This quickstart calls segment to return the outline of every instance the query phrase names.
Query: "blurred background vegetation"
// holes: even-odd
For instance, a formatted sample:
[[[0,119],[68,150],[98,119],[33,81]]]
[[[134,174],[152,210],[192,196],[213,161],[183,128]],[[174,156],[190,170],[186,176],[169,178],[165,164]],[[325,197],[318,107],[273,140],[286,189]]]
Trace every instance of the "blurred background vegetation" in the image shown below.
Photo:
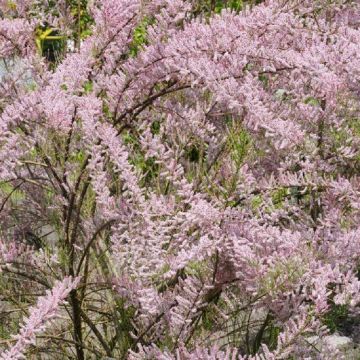
[[[91,26],[93,22],[91,16],[88,11],[87,7],[89,0],[66,0],[67,8],[70,9],[70,14],[74,20],[72,28],[72,33],[67,35],[62,34],[59,30],[52,28],[45,24],[37,29],[36,36],[36,42],[39,53],[47,59],[52,67],[58,62],[66,52],[69,46],[75,49],[79,48],[81,41],[91,34]],[[220,13],[222,9],[229,8],[235,11],[241,11],[246,6],[252,6],[260,3],[264,0],[194,0],[193,5],[192,16],[198,16],[202,15],[206,17],[213,13]],[[146,42],[146,32],[147,26],[151,24],[151,19],[144,18],[135,31],[132,45],[130,55],[135,56],[140,47]],[[56,17],[57,13],[52,9],[56,9],[56,5],[54,1],[48,1],[48,8],[52,15]]]

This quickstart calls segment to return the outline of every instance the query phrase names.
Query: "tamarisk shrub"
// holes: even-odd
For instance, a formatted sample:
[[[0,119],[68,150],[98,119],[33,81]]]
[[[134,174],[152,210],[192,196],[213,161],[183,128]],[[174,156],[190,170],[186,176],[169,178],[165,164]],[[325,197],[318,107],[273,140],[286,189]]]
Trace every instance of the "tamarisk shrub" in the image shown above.
[[[0,211],[1,359],[39,358],[70,359],[232,359],[341,358],[342,354],[324,346],[316,352],[308,338],[327,334],[324,318],[335,306],[344,306],[354,315],[359,311],[360,283],[357,276],[360,251],[360,127],[359,122],[360,66],[359,1],[338,0],[270,0],[236,11],[224,8],[220,13],[199,13],[194,2],[178,0],[95,0],[88,3],[89,27],[76,49],[67,48],[53,65],[39,54],[34,35],[43,24],[72,39],[77,20],[66,2],[0,1],[0,56],[9,67],[0,84]],[[28,233],[42,245],[34,246],[20,234]]]

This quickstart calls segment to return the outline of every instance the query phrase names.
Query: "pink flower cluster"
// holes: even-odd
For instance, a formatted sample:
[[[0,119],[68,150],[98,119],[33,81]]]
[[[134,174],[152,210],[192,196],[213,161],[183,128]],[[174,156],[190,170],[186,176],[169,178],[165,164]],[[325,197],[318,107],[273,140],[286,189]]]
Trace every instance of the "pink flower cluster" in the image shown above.
[[[65,358],[74,352],[79,360],[92,356],[137,359],[262,359],[309,358],[316,355],[309,339],[313,334],[321,338],[327,333],[325,317],[336,307],[346,308],[349,314],[359,317],[360,283],[358,271],[360,264],[360,45],[359,1],[338,0],[267,0],[253,6],[244,5],[240,12],[225,8],[219,13],[199,13],[196,1],[97,0],[89,2],[87,11],[92,20],[77,52],[64,51],[57,63],[50,64],[36,50],[34,35],[40,23],[33,9],[43,9],[44,22],[72,34],[77,19],[68,20],[72,10],[63,4],[50,13],[45,1],[0,2],[4,17],[0,22],[0,58],[21,60],[23,73],[10,68],[0,84],[0,261],[22,279],[32,274],[35,291],[62,278],[46,296],[40,297],[35,307],[21,285],[6,272],[0,272],[0,279],[19,292],[29,312],[12,347],[1,355],[3,359],[25,358],[28,343],[35,345],[36,333],[48,331],[47,325],[67,298],[71,309],[63,324]],[[14,227],[27,223],[42,241],[42,249],[30,251],[33,257],[40,251],[44,264],[16,258],[21,245],[14,245]],[[340,358],[341,354],[325,347],[318,351],[323,359]],[[144,41],[137,45],[135,36],[145,27]],[[43,230],[49,229],[55,240]],[[81,277],[82,289],[76,288]]]

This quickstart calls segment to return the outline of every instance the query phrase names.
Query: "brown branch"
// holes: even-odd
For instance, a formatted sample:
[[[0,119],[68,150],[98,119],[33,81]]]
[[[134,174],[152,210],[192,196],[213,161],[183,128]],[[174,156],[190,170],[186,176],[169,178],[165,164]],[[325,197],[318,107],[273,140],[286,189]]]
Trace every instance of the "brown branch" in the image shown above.
[[[86,255],[90,248],[92,244],[96,239],[97,236],[105,229],[115,221],[113,218],[112,220],[110,220],[101,225],[95,232],[92,237],[86,245],[81,258],[78,265],[76,273],[76,275],[79,275],[81,268],[83,262],[86,256]]]
[[[0,213],[3,210],[7,202],[11,197],[14,192],[19,188],[20,188],[22,184],[24,184],[25,181],[23,179],[22,182],[15,186],[12,191],[8,194],[2,203],[0,207]]]
[[[111,357],[112,356],[112,352],[110,348],[105,340],[99,331],[96,326],[82,309],[80,307],[80,312],[81,316],[85,322],[90,328],[93,332],[103,347],[107,355],[107,356]]]

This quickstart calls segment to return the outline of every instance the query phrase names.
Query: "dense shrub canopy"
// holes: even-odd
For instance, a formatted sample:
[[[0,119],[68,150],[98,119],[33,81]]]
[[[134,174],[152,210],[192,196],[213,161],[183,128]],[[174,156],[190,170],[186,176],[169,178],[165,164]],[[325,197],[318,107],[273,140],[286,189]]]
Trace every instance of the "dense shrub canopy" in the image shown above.
[[[360,133],[359,110],[360,82],[360,10],[358,1],[334,0],[267,0],[263,2],[155,0],[106,0],[82,1],[0,0],[0,55],[7,70],[0,81],[0,269],[1,359],[40,358],[42,352],[55,359],[221,359],[339,359],[341,355],[325,345],[317,352],[309,339],[315,335],[321,338],[331,329],[329,317],[337,309],[356,316],[360,303],[359,259],[360,251]]]

